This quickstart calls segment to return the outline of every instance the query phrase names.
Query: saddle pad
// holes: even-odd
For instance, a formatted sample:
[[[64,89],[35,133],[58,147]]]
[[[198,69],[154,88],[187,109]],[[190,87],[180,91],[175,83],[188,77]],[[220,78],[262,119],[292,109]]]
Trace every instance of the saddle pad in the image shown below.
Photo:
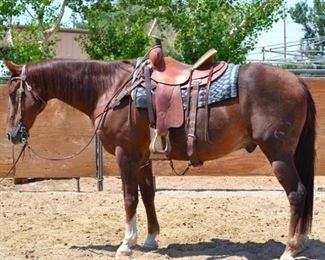
[[[238,87],[237,82],[240,65],[228,64],[228,68],[223,74],[222,76],[212,82],[211,82],[208,100],[208,104],[212,104],[228,99],[237,97],[238,93]],[[132,98],[135,102],[137,108],[147,108],[146,89],[141,85],[140,85],[134,89],[131,94]],[[198,107],[204,107],[205,101],[206,85],[202,85],[199,90],[198,101]],[[186,108],[187,92],[186,86],[183,88],[181,88],[181,92],[183,103],[184,110]]]

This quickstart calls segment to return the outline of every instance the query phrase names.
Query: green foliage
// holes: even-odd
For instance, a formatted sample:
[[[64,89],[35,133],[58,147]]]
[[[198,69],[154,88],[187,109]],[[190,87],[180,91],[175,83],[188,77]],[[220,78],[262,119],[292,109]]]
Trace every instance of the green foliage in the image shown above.
[[[184,60],[193,62],[201,56],[207,49],[214,48],[218,50],[218,58],[221,60],[226,60],[234,62],[243,62],[248,52],[254,48],[259,34],[262,31],[270,28],[274,21],[279,17],[280,13],[279,9],[283,1],[268,1],[268,5],[261,9],[261,1],[231,1],[213,0],[193,1],[182,1],[175,7],[170,15],[172,22],[177,33],[175,44],[177,56]]]
[[[22,63],[51,58],[55,55],[53,47],[55,43],[55,37],[50,36],[47,32],[56,21],[57,17],[58,1],[52,0],[0,0],[0,20],[2,25],[0,27],[0,59],[8,59],[18,63]],[[19,24],[20,20],[24,21],[24,26],[20,26]],[[20,18],[24,16],[24,20]]]
[[[81,39],[89,56],[96,59],[118,59],[133,58],[144,55],[150,44],[147,33],[154,18],[158,17],[162,36],[171,47],[166,49],[171,55],[191,64],[210,48],[218,49],[218,58],[234,62],[243,62],[247,54],[254,46],[261,31],[266,30],[280,17],[282,0],[269,0],[263,1],[251,0],[247,1],[235,0],[164,0],[130,0],[111,1],[107,0],[90,1],[75,0],[70,6],[81,13],[83,17],[87,22],[89,30],[89,37]]]
[[[70,2],[70,7],[77,12],[81,12],[85,20],[86,20],[89,32],[87,36],[81,36],[80,40],[89,56],[94,59],[114,60],[117,59],[134,58],[143,55],[144,48],[150,43],[145,31],[148,20],[144,16],[140,15],[138,8],[136,6],[130,10],[124,6],[124,3],[111,1],[85,1],[94,3],[81,5],[80,3],[85,2],[76,0],[74,4]]]
[[[3,45],[5,46],[0,47],[0,58],[13,61],[19,64],[27,63],[28,62],[41,60],[48,59],[54,57],[54,51],[53,46],[56,42],[53,40],[43,45],[40,42],[41,35],[39,35],[38,27],[31,26],[23,28],[14,30],[13,34],[13,38],[14,46],[9,46]]]
[[[302,25],[305,32],[304,38],[311,38],[321,36],[325,36],[325,1],[321,0],[314,0],[314,4],[313,8],[309,6],[306,2],[300,2],[290,9],[289,12],[293,20],[297,23]]]
[[[304,38],[305,39],[323,37],[325,37],[325,0],[313,0],[313,7],[308,6],[307,2],[300,2],[290,9],[289,12],[293,20],[297,23],[302,25],[305,33]],[[308,53],[310,56],[322,54],[324,55],[325,51],[325,39],[321,42],[309,44],[305,47],[305,53]]]
[[[6,25],[3,23],[7,22],[8,15],[9,16],[16,16],[20,14],[23,9],[23,6],[21,2],[14,0],[1,0],[0,3],[0,23],[2,27]]]
[[[165,45],[166,53],[191,64],[208,49],[213,48],[218,50],[218,59],[234,62],[243,62],[248,52],[253,49],[259,35],[263,30],[267,30],[280,16],[282,0],[179,0],[64,0],[0,0],[0,19],[3,24],[0,28],[0,43],[4,41],[8,28],[13,28],[12,36],[13,46],[9,44],[0,47],[1,58],[5,57],[20,62],[49,58],[53,56],[53,38],[49,38],[45,32],[56,22],[60,5],[63,1],[76,13],[80,14],[83,20],[79,25],[88,28],[89,32],[88,36],[82,36],[80,40],[88,54],[91,58],[108,60],[127,59],[143,56],[150,47],[151,41],[147,34],[154,18],[158,18],[161,37]],[[28,30],[18,33],[16,27],[7,22],[12,18],[17,20],[22,15],[30,18],[27,22]]]

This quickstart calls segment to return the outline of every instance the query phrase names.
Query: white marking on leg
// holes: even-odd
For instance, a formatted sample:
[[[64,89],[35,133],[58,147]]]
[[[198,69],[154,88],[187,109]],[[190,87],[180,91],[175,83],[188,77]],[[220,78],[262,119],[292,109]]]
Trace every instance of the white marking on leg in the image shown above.
[[[137,241],[137,226],[136,213],[132,218],[130,222],[126,224],[125,233],[125,234],[124,238],[120,247],[118,248],[117,253],[121,253],[125,255],[129,255],[132,253],[131,248],[132,246],[136,245]]]
[[[143,247],[147,249],[153,250],[158,248],[158,244],[156,240],[157,233],[149,234],[149,232],[144,243]]]
[[[289,252],[284,252],[286,253],[283,253],[280,259],[281,260],[294,260],[293,254]]]

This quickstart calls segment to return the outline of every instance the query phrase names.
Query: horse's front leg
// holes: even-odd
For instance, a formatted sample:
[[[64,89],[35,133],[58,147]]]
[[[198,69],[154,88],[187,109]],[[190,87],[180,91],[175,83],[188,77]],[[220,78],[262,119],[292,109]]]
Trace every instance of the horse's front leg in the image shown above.
[[[159,234],[159,226],[156,214],[155,206],[154,202],[155,192],[153,182],[152,166],[151,161],[145,165],[140,167],[139,183],[142,200],[144,204],[146,210],[148,229],[148,233],[145,241],[143,246],[147,249],[154,249],[158,248],[158,244],[155,237]]]
[[[137,231],[136,210],[138,202],[138,177],[140,166],[140,161],[139,156],[132,153],[128,153],[120,147],[117,147],[115,151],[122,181],[122,185],[124,198],[124,203],[126,214],[126,222],[125,235],[121,245],[120,246],[117,251],[117,255],[129,255],[132,253],[131,249],[137,242]]]

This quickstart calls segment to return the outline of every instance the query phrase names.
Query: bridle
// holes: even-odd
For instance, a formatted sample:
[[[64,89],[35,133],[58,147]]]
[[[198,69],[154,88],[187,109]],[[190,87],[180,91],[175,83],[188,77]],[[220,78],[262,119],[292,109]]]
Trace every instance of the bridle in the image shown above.
[[[24,125],[23,126],[22,105],[23,95],[29,92],[34,100],[34,102],[35,102],[39,101],[45,105],[48,103],[36,93],[26,79],[26,65],[23,65],[22,70],[20,76],[18,76],[10,78],[10,81],[18,80],[19,82],[19,87],[16,91],[16,95],[18,99],[17,111],[16,113],[14,122],[18,123],[17,124],[17,131],[20,131],[21,136],[21,142],[23,143],[27,142],[28,134]]]

